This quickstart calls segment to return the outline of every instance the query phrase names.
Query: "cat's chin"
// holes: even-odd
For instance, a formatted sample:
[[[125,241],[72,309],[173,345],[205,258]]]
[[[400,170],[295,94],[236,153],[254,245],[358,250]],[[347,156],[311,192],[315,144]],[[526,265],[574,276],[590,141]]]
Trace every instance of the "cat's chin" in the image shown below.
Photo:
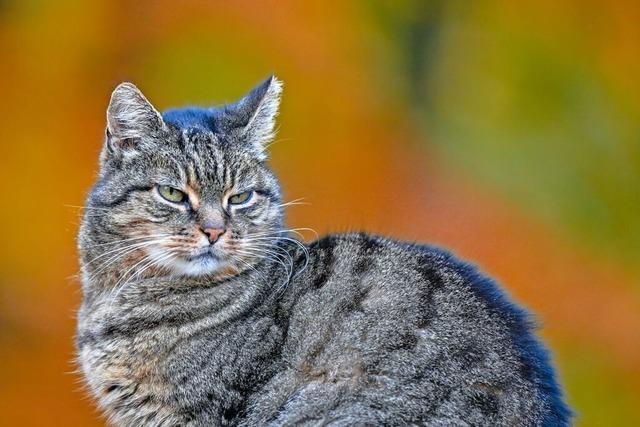
[[[225,260],[224,254],[214,253],[210,250],[202,250],[190,256],[174,256],[167,259],[165,254],[153,247],[146,249],[151,257],[161,258],[164,257],[163,267],[171,272],[171,276],[189,276],[193,277],[211,275],[227,270],[230,264]]]
[[[205,254],[199,256],[186,259],[184,258],[178,258],[171,260],[170,265],[171,269],[178,275],[191,276],[199,276],[213,274],[222,270],[227,266],[227,263],[209,254]]]

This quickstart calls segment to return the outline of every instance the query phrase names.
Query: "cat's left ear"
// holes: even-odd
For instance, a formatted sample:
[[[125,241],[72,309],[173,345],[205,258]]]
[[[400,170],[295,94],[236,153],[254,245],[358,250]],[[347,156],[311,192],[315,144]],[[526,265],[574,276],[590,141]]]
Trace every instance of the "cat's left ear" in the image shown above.
[[[275,121],[278,111],[282,89],[282,82],[274,76],[270,76],[238,102],[228,107],[225,116],[225,125],[231,128],[235,136],[245,144],[261,159],[266,159],[265,146],[274,138]]]
[[[108,154],[119,156],[138,150],[145,140],[157,136],[167,128],[160,114],[134,84],[126,82],[117,86],[113,91],[107,111],[106,147]]]

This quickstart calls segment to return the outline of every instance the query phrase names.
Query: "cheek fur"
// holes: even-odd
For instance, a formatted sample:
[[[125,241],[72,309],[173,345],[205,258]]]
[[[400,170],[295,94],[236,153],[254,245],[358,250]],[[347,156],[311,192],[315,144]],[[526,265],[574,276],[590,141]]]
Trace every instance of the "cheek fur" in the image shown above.
[[[194,252],[202,249],[208,247],[208,242],[205,236],[194,228],[190,230],[182,230],[181,232],[174,234],[159,246],[166,251],[171,251],[175,254],[181,256],[190,256]]]
[[[271,200],[265,197],[261,197],[250,208],[239,210],[233,215],[246,231],[252,231],[253,228],[263,228],[267,229],[274,224],[274,220],[280,216],[280,213]]]

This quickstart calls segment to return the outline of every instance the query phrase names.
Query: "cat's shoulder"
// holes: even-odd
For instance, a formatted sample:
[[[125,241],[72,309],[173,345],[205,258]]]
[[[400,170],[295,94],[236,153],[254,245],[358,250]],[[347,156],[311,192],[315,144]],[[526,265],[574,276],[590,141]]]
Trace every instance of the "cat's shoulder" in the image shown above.
[[[471,293],[475,300],[482,301],[491,310],[512,320],[518,325],[526,325],[530,327],[532,322],[528,312],[513,302],[502,286],[482,271],[474,264],[459,257],[449,250],[434,245],[403,241],[381,236],[361,232],[357,233],[344,233],[327,235],[309,244],[309,250],[330,263],[341,265],[343,270],[350,268],[356,270],[382,269],[386,271],[404,273],[397,277],[417,277],[419,281],[429,284],[430,289],[439,289],[448,293],[462,289]]]
[[[409,260],[414,261],[419,265],[430,265],[454,268],[463,266],[464,262],[455,256],[452,252],[437,246],[428,244],[398,240],[393,238],[362,232],[333,233],[322,237],[310,243],[307,247],[312,251],[332,251],[344,256],[344,261],[352,260],[362,256],[375,256],[384,257],[389,256],[400,262]]]
[[[509,342],[514,349],[528,379],[535,383],[546,400],[549,410],[545,425],[565,425],[570,412],[562,399],[562,394],[551,367],[548,350],[534,335],[537,324],[528,311],[512,300],[503,287],[473,264],[460,258],[451,252],[433,245],[406,242],[365,233],[346,233],[328,235],[309,244],[310,252],[317,256],[316,270],[319,277],[324,279],[333,271],[339,271],[340,280],[334,285],[341,288],[331,295],[337,299],[343,296],[348,289],[364,284],[384,291],[371,293],[367,295],[383,295],[379,299],[381,305],[391,307],[391,311],[378,310],[392,318],[392,311],[401,306],[401,313],[432,313],[445,321],[441,323],[431,323],[431,329],[443,335],[492,337],[493,342]],[[357,307],[368,307],[366,297]]]

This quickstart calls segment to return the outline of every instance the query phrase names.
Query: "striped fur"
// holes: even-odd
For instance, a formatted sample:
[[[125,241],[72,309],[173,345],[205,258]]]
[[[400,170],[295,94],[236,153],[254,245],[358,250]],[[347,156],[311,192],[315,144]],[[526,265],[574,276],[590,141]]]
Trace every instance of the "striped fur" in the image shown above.
[[[399,242],[362,233],[328,236],[306,245],[285,233],[279,183],[265,163],[264,147],[272,136],[281,85],[271,77],[239,102],[225,108],[172,110],[160,116],[133,84],[118,87],[112,97],[99,177],[89,196],[79,236],[84,298],[78,316],[77,344],[78,360],[90,392],[112,424],[123,426],[309,425],[562,426],[570,424],[570,412],[563,400],[545,349],[535,337],[533,324],[525,312],[509,301],[499,287],[470,266],[438,248]],[[189,195],[190,204],[172,205],[158,195],[157,184],[183,188]],[[221,239],[209,248],[197,228],[204,223],[222,224],[226,231]],[[230,193],[247,189],[256,191],[251,203],[238,209],[224,203]],[[198,255],[204,246],[208,252],[205,259]]]

